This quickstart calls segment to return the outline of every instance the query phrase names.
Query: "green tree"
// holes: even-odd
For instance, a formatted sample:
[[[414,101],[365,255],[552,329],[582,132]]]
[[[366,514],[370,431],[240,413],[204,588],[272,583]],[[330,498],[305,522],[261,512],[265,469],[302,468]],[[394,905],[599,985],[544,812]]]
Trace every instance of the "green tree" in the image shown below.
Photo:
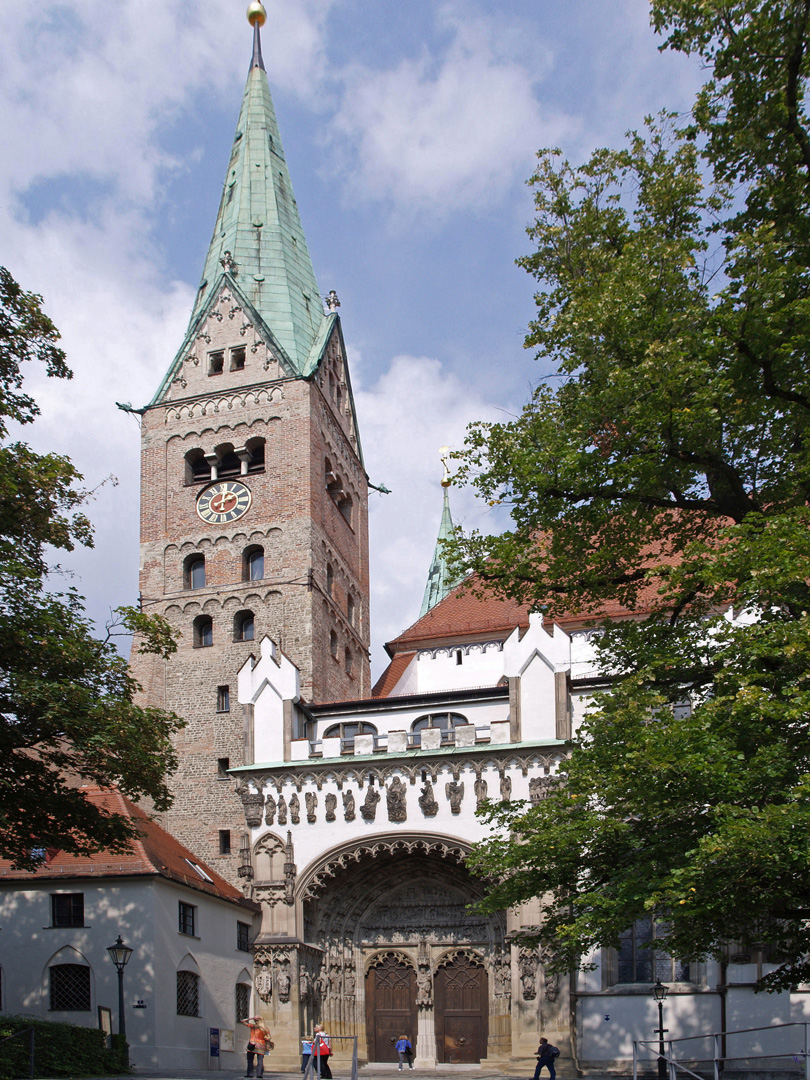
[[[810,142],[805,94],[810,66],[810,0],[652,0],[652,22],[670,48],[698,55],[711,71],[687,124],[662,115],[617,150],[601,150],[579,167],[543,151],[533,179],[537,219],[528,231],[537,248],[520,262],[540,282],[527,341],[550,371],[514,422],[471,426],[458,473],[491,503],[509,506],[513,528],[501,536],[468,535],[455,549],[456,564],[477,574],[477,586],[519,599],[548,614],[577,613],[597,620],[618,602],[625,617],[606,624],[595,639],[601,664],[617,678],[579,731],[561,784],[540,805],[491,808],[495,839],[478,847],[474,865],[497,880],[485,905],[491,910],[540,894],[549,899],[537,937],[557,952],[559,968],[571,968],[595,945],[613,945],[633,920],[652,911],[669,926],[668,948],[682,959],[721,954],[728,940],[770,946],[784,961],[762,984],[772,990],[810,980],[810,560]]]
[[[92,545],[91,527],[81,508],[87,493],[77,486],[82,478],[67,457],[35,453],[26,443],[10,438],[10,427],[31,424],[40,410],[23,388],[25,363],[42,362],[50,377],[71,378],[55,327],[41,309],[41,297],[24,291],[5,268],[0,268],[0,856],[32,869],[38,861],[32,850],[54,848],[81,854],[105,848],[122,850],[133,831],[126,818],[106,814],[85,799],[79,784],[115,784],[132,799],[148,797],[159,810],[171,802],[166,777],[176,765],[170,736],[182,725],[174,714],[135,705],[137,686],[111,642],[96,640],[84,612],[82,598],[72,589],[59,593],[48,586],[48,550],[73,550],[76,544]],[[122,607],[117,618],[142,637],[141,649],[168,657],[176,647],[165,621]]]

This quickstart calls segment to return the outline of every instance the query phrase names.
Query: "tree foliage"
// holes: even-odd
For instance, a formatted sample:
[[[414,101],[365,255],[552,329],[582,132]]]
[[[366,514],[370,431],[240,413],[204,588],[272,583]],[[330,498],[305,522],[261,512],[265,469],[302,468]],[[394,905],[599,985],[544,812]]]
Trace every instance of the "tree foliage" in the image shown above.
[[[511,513],[513,528],[501,536],[470,535],[456,545],[457,564],[477,573],[479,583],[548,613],[598,617],[618,600],[627,616],[606,626],[594,639],[603,668],[617,676],[611,693],[600,697],[576,739],[563,783],[540,805],[494,808],[499,837],[477,850],[478,869],[501,878],[487,902],[491,909],[545,893],[549,897],[538,937],[557,951],[559,967],[571,967],[595,945],[612,945],[635,918],[653,911],[669,925],[669,949],[684,959],[721,954],[728,940],[770,946],[784,961],[763,983],[772,990],[810,980],[810,759],[810,355],[810,134],[805,97],[810,64],[810,0],[652,0],[652,22],[670,48],[701,56],[710,73],[688,122],[660,115],[618,150],[599,150],[583,166],[570,165],[555,151],[542,152],[534,178],[536,218],[529,232],[536,249],[519,262],[540,282],[527,341],[550,371],[514,422],[471,426],[458,476]]]
[[[80,509],[88,494],[77,486],[83,479],[65,456],[35,453],[26,443],[9,438],[13,426],[30,424],[38,414],[37,404],[23,389],[26,362],[41,362],[51,377],[71,378],[55,327],[41,309],[41,298],[22,289],[6,269],[0,267],[0,856],[32,869],[38,861],[32,851],[55,848],[78,853],[110,848],[119,851],[133,832],[128,819],[106,813],[85,800],[80,784],[116,784],[133,799],[148,797],[159,810],[170,803],[166,777],[176,764],[170,736],[181,724],[174,714],[135,705],[136,685],[112,643],[95,639],[80,596],[72,588],[60,593],[48,588],[48,551],[92,544],[91,525]],[[176,647],[164,621],[124,607],[118,617],[143,637],[142,649],[168,657]]]

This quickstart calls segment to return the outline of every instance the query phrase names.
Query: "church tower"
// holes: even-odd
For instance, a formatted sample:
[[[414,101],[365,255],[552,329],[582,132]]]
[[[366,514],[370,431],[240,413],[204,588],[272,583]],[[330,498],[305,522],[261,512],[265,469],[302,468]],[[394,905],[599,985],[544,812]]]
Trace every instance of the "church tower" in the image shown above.
[[[253,54],[213,235],[185,337],[152,401],[142,412],[142,458],[140,586],[143,611],[164,615],[180,635],[178,652],[168,663],[133,652],[132,668],[150,704],[175,711],[188,722],[176,741],[181,765],[172,782],[176,800],[166,822],[170,831],[207,861],[235,879],[244,811],[226,769],[254,762],[251,707],[237,704],[236,674],[268,634],[300,668],[303,699],[329,701],[369,696],[367,485],[336,295],[330,292],[324,312],[292,188],[261,53],[260,28],[267,16],[261,4],[252,2],[247,14],[254,28]]]

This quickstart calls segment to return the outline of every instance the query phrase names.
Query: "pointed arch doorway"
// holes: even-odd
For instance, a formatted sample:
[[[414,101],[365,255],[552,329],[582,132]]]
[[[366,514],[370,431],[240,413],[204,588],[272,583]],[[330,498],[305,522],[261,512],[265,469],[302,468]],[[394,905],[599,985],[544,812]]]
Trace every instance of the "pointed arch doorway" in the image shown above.
[[[441,963],[434,978],[437,1062],[448,1064],[478,1064],[487,1053],[488,1023],[489,1015],[487,974],[482,962],[475,955],[466,952],[457,954],[446,963]]]
[[[403,1033],[408,1035],[414,1043],[417,1026],[416,997],[416,981],[414,968],[403,957],[393,953],[388,953],[372,961],[366,976],[366,1027],[368,1043],[369,1060],[375,1062],[398,1061],[395,1044]]]

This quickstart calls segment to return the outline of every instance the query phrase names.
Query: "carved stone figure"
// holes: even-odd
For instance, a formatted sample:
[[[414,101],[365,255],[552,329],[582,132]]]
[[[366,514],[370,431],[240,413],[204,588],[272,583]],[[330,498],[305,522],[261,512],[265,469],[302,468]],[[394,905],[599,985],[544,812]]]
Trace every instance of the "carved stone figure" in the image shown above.
[[[460,813],[464,792],[464,783],[458,783],[454,781],[446,784],[445,787],[446,795],[450,802],[451,806],[451,813],[455,815]]]
[[[554,1002],[559,995],[560,987],[560,978],[558,973],[548,971],[548,966],[553,957],[553,952],[547,947],[541,948],[540,955],[543,966],[544,986],[544,996],[547,1001]]]
[[[353,792],[349,790],[343,792],[344,818],[346,822],[355,820],[355,801]]]
[[[243,805],[247,827],[259,827],[262,823],[264,804],[264,795],[260,792],[252,792],[246,787],[237,790]]]
[[[494,968],[495,990],[496,995],[506,999],[505,1005],[508,1010],[511,1000],[511,966],[508,950],[506,953],[500,952],[496,955],[494,962]]]
[[[327,822],[332,822],[336,820],[336,813],[337,799],[336,795],[332,793],[328,793],[325,798],[325,804],[326,812],[325,817]]]
[[[500,796],[502,801],[508,801],[511,799],[512,787],[512,780],[510,775],[505,773],[501,776],[500,783]]]
[[[289,805],[290,811],[290,815],[292,824],[298,824],[300,820],[300,802],[297,793],[292,794]]]
[[[329,992],[334,999],[340,994],[341,986],[341,969],[340,965],[337,961],[333,961],[330,965],[329,978]]]
[[[406,798],[407,790],[405,785],[399,777],[395,777],[386,790],[387,807],[389,820],[393,822],[404,822],[407,818],[407,809]]]
[[[416,1002],[418,1007],[426,1008],[432,1006],[433,1002],[432,995],[432,980],[429,966],[420,966],[417,971],[416,979],[417,991]]]
[[[480,777],[475,780],[474,788],[476,800],[476,809],[479,809],[487,797],[487,781]]]
[[[270,1002],[272,995],[272,976],[270,967],[258,967],[254,976],[254,984],[258,995],[262,1001],[266,1004]]]
[[[291,985],[291,980],[288,968],[286,966],[279,969],[277,979],[278,993],[279,999],[283,1004],[289,1001]]]
[[[344,989],[346,997],[354,997],[356,990],[356,978],[354,972],[351,968],[347,968],[344,975]]]
[[[299,996],[301,1001],[309,1001],[312,991],[312,977],[310,972],[306,967],[302,966],[299,971]]]
[[[324,963],[321,967],[318,975],[315,980],[314,987],[316,998],[318,1001],[323,1002],[326,996],[328,982]]]
[[[360,812],[364,820],[371,821],[375,820],[376,815],[377,805],[380,800],[380,794],[376,789],[370,787],[363,804],[361,805]]]
[[[522,988],[523,1000],[533,1000],[536,996],[536,979],[538,964],[538,957],[535,951],[522,946],[519,951],[518,963]]]
[[[279,795],[277,811],[278,813],[278,825],[287,825],[287,804],[283,795]]]
[[[438,812],[439,806],[434,797],[433,785],[428,781],[421,789],[421,793],[418,802],[421,809],[426,817],[430,817],[435,816]]]
[[[268,826],[273,826],[274,824],[277,806],[276,801],[272,795],[269,792],[265,800],[265,821]]]
[[[547,796],[549,792],[556,782],[556,777],[549,775],[547,776],[535,777],[530,780],[529,788],[531,802],[534,806]]]
[[[313,792],[305,792],[305,798],[307,814],[307,823],[315,823],[316,819],[317,795]]]

